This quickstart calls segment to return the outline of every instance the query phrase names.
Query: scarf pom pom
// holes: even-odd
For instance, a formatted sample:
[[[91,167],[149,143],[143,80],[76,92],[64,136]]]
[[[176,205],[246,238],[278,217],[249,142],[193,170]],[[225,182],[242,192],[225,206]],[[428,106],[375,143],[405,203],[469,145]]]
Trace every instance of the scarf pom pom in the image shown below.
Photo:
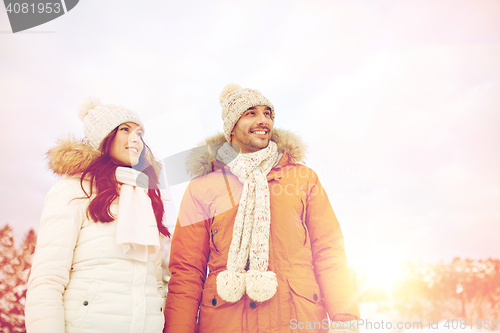
[[[273,271],[267,271],[263,272],[256,270],[249,270],[246,274],[246,287],[248,296],[252,299],[258,302],[263,302],[273,297],[276,292],[278,285],[276,275]]]
[[[220,297],[224,300],[228,302],[236,302],[241,299],[241,298],[245,292],[245,276],[243,273],[228,271],[227,270],[218,274],[216,280],[217,287],[217,291]]]

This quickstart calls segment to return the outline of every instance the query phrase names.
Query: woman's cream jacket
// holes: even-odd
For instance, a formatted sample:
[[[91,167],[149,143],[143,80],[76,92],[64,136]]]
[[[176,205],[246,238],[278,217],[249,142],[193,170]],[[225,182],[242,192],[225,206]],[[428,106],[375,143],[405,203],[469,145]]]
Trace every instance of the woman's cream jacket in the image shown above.
[[[83,144],[72,140],[65,140],[49,152],[49,164],[55,173],[62,175],[62,179],[54,185],[46,196],[38,234],[36,249],[28,285],[26,305],[26,325],[28,333],[99,333],[103,332],[110,333],[158,333],[162,331],[164,322],[163,312],[165,299],[161,274],[161,250],[151,256],[147,262],[132,260],[124,255],[121,246],[116,244],[116,221],[105,223],[95,222],[88,217],[86,213],[89,202],[80,186],[80,176],[82,171],[95,156],[96,152],[92,151]],[[116,214],[119,197],[111,206],[111,211]],[[89,182],[83,182],[88,191]]]

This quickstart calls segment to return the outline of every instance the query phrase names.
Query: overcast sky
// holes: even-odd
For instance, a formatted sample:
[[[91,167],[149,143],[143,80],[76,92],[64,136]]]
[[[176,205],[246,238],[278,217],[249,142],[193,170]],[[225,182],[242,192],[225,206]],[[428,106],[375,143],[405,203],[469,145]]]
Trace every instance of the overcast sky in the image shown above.
[[[453,257],[498,258],[500,209],[500,2],[480,0],[460,1],[354,1],[313,0],[303,1],[122,1],[84,0],[62,17],[24,32],[12,34],[4,7],[0,8],[0,100],[2,157],[0,177],[2,214],[0,225],[11,224],[19,241],[30,228],[37,229],[45,194],[58,179],[48,170],[44,155],[57,138],[70,134],[83,138],[83,128],[76,111],[77,102],[88,95],[97,95],[104,103],[120,104],[139,112],[146,125],[146,140],[160,159],[192,147],[206,137],[222,130],[218,95],[227,82],[258,89],[275,104],[276,127],[294,130],[308,146],[307,164],[318,173],[343,229],[349,263],[360,264],[376,261],[450,261]],[[175,218],[185,184],[172,186],[169,222]]]

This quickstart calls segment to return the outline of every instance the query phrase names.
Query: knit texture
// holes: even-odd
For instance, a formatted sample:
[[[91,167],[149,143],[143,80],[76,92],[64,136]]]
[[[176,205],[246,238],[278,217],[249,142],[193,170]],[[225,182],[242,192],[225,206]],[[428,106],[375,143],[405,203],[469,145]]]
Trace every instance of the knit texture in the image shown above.
[[[256,152],[245,154],[239,154],[235,152],[229,143],[225,143],[218,151],[218,159],[228,165],[231,171],[244,184],[237,214],[235,219],[232,238],[228,253],[227,270],[217,274],[217,291],[221,298],[229,302],[237,302],[246,292],[249,297],[256,301],[262,302],[268,300],[275,294],[277,286],[277,280],[274,272],[268,271],[269,251],[269,238],[271,217],[270,212],[270,196],[266,174],[279,162],[279,156],[276,144],[271,140],[267,147]],[[248,260],[250,262],[249,271],[245,271]]]
[[[158,252],[160,248],[160,243],[156,221],[150,198],[147,194],[148,182],[147,176],[143,173],[131,168],[121,167],[116,168],[116,179],[121,184],[118,208],[116,235],[116,243],[122,246],[124,255],[130,258],[143,262],[147,262],[150,255]]]
[[[90,145],[94,149],[99,150],[102,142],[107,135],[117,127],[123,123],[128,122],[132,122],[138,125],[144,130],[144,126],[137,113],[122,106],[109,104],[101,105],[99,100],[94,98],[88,98],[81,101],[78,108],[78,113],[80,118],[84,124],[84,134],[86,143]]]
[[[221,93],[220,98],[220,104],[222,107],[223,128],[225,137],[227,141],[231,141],[231,133],[234,127],[243,113],[250,108],[260,105],[268,106],[271,110],[271,118],[274,120],[275,115],[274,108],[270,101],[257,90],[242,87],[236,84],[227,84]]]

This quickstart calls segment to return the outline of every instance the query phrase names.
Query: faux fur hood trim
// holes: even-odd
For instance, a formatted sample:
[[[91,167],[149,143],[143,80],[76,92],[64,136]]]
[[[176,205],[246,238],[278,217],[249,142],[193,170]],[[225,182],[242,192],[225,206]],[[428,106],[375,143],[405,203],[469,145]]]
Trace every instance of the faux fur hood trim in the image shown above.
[[[223,133],[219,133],[207,139],[191,152],[187,159],[186,166],[189,173],[193,176],[203,176],[213,171],[213,164],[219,148],[227,141]],[[278,151],[280,154],[286,152],[288,156],[289,163],[294,164],[304,162],[306,151],[306,146],[299,136],[290,131],[274,128],[271,140],[277,144]]]
[[[82,173],[90,163],[93,160],[100,155],[100,152],[86,145],[83,141],[70,137],[57,140],[56,146],[48,151],[47,154],[48,163],[51,170],[55,173],[62,176],[63,175],[74,176]]]

